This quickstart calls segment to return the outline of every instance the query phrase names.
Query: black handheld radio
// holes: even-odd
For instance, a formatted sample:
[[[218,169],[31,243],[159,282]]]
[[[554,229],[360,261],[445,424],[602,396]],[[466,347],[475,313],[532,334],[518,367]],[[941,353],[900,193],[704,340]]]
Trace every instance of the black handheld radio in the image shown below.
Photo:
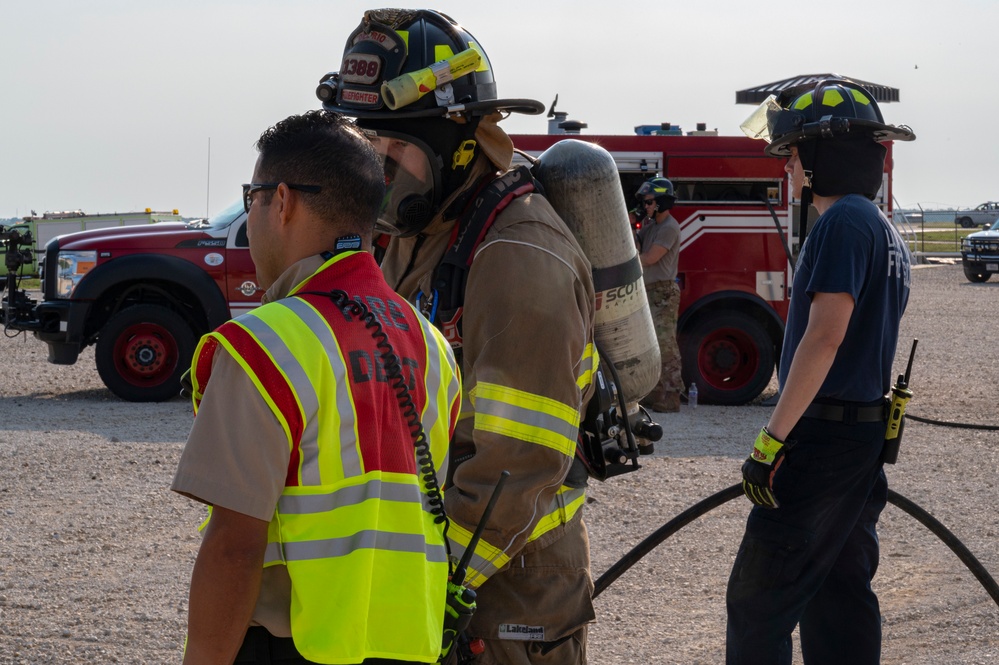
[[[888,420],[882,456],[883,462],[887,464],[896,464],[901,440],[904,429],[904,414],[908,403],[913,396],[913,392],[908,387],[913,361],[918,339],[914,339],[910,352],[905,374],[899,375],[895,385],[891,388],[891,400],[889,409]]]
[[[476,608],[476,592],[464,585],[465,578],[470,560],[503,486],[510,473],[503,470],[473,534],[462,556],[447,583],[447,595],[445,609],[443,641],[440,663],[463,663],[470,662],[473,655],[472,647],[468,642],[464,633]]]

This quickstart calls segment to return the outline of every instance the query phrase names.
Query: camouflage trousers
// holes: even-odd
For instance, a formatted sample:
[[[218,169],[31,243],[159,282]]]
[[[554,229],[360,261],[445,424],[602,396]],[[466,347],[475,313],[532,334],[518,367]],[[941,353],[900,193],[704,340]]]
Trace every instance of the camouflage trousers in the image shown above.
[[[659,281],[645,285],[655,331],[660,350],[662,366],[660,378],[656,387],[650,395],[668,396],[672,393],[681,394],[685,391],[681,372],[681,358],[677,340],[677,324],[680,295],[679,285],[674,281]]]

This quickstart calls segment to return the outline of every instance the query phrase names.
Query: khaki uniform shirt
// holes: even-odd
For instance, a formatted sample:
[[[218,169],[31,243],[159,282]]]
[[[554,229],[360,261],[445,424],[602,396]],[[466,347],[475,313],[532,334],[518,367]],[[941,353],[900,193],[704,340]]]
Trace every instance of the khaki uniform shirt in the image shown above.
[[[179,464],[171,489],[206,504],[219,506],[269,522],[284,488],[290,454],[285,432],[248,376],[223,346],[219,344],[214,355],[211,377]],[[251,624],[264,626],[271,634],[280,637],[291,637],[290,614],[291,582],[284,565],[263,568],[260,592]],[[316,255],[302,260],[287,269],[263,296],[262,303],[281,299],[323,265],[324,259]]]
[[[667,214],[666,218],[661,222],[647,222],[639,232],[638,237],[642,253],[646,252],[654,245],[662,246],[668,251],[658,262],[652,265],[644,266],[644,284],[650,284],[662,281],[675,281],[677,274],[681,235],[681,231],[678,223],[672,216]]]

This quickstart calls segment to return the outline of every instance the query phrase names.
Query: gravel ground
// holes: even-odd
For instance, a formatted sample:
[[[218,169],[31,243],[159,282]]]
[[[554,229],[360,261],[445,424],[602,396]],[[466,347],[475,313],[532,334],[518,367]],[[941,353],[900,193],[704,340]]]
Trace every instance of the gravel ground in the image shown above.
[[[167,490],[193,416],[187,403],[130,404],[113,397],[101,384],[89,349],[71,368],[47,364],[44,344],[24,336],[0,341],[0,663],[178,663],[187,617],[187,584],[200,539],[195,530],[205,511]],[[721,663],[724,655],[725,585],[750,504],[739,497],[697,520],[638,562],[596,600],[598,618],[590,637],[590,663]],[[999,663],[999,608],[950,549],[912,518],[890,504],[881,519],[882,560],[876,583],[884,618],[884,664]],[[641,471],[592,486],[587,510],[595,578],[676,513],[739,480],[738,468],[771,407],[701,407],[658,417],[667,433]],[[909,412],[920,417],[963,423],[999,424],[993,388],[999,383],[999,345],[993,340],[999,306],[999,282],[971,285],[954,264],[915,268],[912,300],[904,322],[895,371],[903,370],[912,337],[920,340],[911,383],[916,395]],[[887,468],[891,487],[929,511],[965,543],[992,575],[999,577],[998,432],[908,423],[898,465]]]

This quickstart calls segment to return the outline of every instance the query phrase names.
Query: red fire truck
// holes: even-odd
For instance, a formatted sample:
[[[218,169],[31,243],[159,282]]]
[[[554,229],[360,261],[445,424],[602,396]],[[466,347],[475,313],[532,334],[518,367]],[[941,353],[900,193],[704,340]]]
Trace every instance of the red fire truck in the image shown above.
[[[743,404],[759,396],[771,380],[787,314],[792,258],[800,243],[796,207],[790,197],[782,160],[763,156],[762,143],[742,137],[665,135],[604,136],[563,134],[513,136],[519,149],[538,156],[558,140],[570,137],[598,143],[614,156],[627,202],[645,179],[662,174],[674,183],[678,200],[672,212],[681,225],[679,338],[686,384],[697,383],[701,401],[722,404]],[[73,365],[84,348],[96,344],[95,357],[100,374],[113,393],[132,401],[158,401],[177,395],[180,375],[199,335],[260,303],[249,252],[241,200],[211,220],[87,231],[55,238],[47,244],[45,265],[59,267],[45,273],[41,301],[18,289],[16,279],[0,291],[0,327],[10,331],[30,331],[48,344],[50,362]],[[30,237],[0,226],[0,241],[7,241],[7,266],[31,262]],[[890,214],[890,157],[879,202]]]
[[[660,129],[636,128],[636,135],[589,135],[573,133],[512,136],[517,148],[536,157],[558,141],[569,138],[597,143],[611,153],[617,164],[626,201],[631,205],[642,181],[655,176],[664,176],[673,182],[678,200],[671,212],[681,226],[681,242],[678,275],[681,291],[678,330],[685,384],[697,383],[701,402],[731,405],[748,403],[764,391],[773,377],[787,316],[794,259],[800,244],[797,201],[792,201],[782,159],[764,156],[762,142],[739,136],[719,136],[716,132],[700,131],[685,135],[665,125]],[[877,201],[890,219],[891,155],[889,151],[883,185]]]

